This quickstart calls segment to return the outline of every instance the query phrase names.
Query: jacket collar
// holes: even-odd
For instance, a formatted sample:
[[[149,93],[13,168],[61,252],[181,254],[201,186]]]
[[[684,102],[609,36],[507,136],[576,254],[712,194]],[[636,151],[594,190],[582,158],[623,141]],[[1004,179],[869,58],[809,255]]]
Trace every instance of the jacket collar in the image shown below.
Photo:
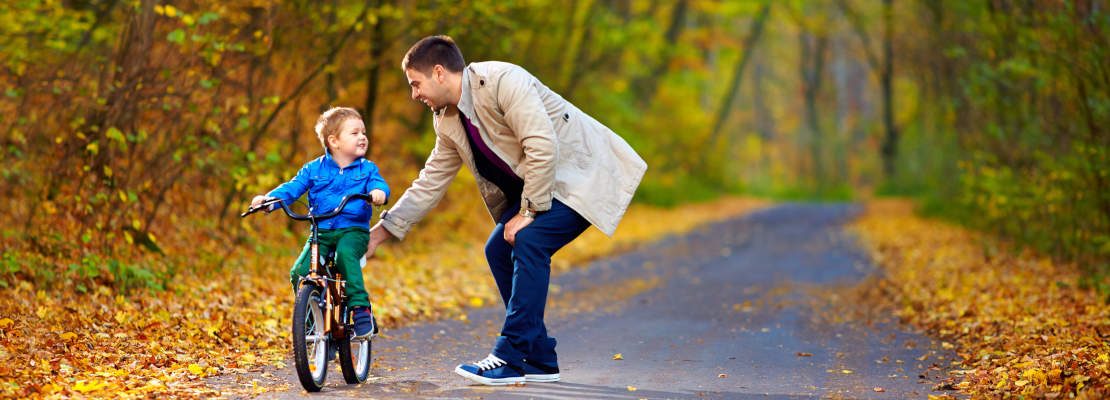
[[[474,121],[475,111],[473,101],[473,89],[474,83],[470,81],[477,78],[473,78],[477,75],[471,72],[471,65],[469,65],[463,69],[461,83],[461,95],[457,107],[469,120]]]
[[[331,168],[340,169],[337,163],[332,156],[329,149],[325,148],[324,155],[320,158],[322,158],[322,164]],[[363,157],[359,157],[352,161],[345,169],[354,168],[359,166],[368,160]]]

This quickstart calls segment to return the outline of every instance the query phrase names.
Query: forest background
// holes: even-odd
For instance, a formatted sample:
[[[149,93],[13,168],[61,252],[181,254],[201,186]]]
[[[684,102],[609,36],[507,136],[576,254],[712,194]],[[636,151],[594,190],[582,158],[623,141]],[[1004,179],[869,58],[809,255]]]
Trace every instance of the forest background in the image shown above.
[[[778,199],[845,200],[898,194],[919,199],[924,211],[1003,238],[1080,267],[1079,287],[1109,291],[1110,217],[1110,14],[1104,1],[870,1],[866,0],[790,1],[583,0],[569,1],[189,1],[37,1],[3,2],[0,11],[0,244],[0,290],[28,287],[46,297],[64,293],[132,296],[185,289],[180,283],[267,268],[276,285],[303,238],[304,227],[283,218],[238,219],[248,199],[292,177],[301,164],[322,154],[311,128],[318,113],[332,105],[354,106],[363,113],[371,143],[370,154],[398,195],[416,175],[434,142],[430,111],[411,100],[399,63],[407,47],[425,34],[448,34],[460,44],[468,61],[498,60],[516,63],[624,137],[651,166],[634,201],[644,206],[671,207],[738,194]],[[437,242],[465,242],[489,229],[469,172],[462,172],[445,200],[402,246],[385,250],[386,260],[435,251]],[[408,265],[436,264],[432,257]]]

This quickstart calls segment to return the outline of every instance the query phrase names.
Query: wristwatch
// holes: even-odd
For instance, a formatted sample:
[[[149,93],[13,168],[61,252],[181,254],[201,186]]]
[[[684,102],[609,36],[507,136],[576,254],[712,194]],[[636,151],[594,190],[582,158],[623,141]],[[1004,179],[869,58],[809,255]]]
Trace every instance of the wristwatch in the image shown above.
[[[522,207],[519,213],[521,216],[534,219],[537,214],[537,212],[527,207]]]

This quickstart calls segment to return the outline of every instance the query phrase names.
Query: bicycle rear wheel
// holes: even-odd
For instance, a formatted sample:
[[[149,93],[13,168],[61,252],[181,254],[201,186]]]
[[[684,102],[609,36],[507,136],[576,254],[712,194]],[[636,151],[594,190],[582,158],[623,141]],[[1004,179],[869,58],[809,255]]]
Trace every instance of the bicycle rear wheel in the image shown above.
[[[338,348],[340,368],[347,384],[355,384],[363,382],[367,379],[369,375],[372,344],[370,338],[352,339],[350,337],[335,341]]]
[[[327,333],[324,329],[324,322],[325,314],[322,307],[323,301],[323,294],[321,288],[311,284],[302,286],[298,292],[294,308],[292,330],[295,364],[298,377],[305,390],[309,392],[317,392],[321,390],[326,380],[328,348],[329,343]]]

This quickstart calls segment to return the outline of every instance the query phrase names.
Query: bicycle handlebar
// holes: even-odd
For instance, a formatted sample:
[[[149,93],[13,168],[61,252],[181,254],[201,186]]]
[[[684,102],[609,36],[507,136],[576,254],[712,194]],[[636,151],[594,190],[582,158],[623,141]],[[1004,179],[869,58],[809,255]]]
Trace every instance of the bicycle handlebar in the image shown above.
[[[240,214],[240,217],[245,217],[249,215],[268,208],[276,204],[292,219],[302,221],[316,220],[317,221],[331,218],[339,214],[345,207],[349,200],[354,199],[364,199],[372,204],[372,199],[369,194],[360,193],[342,197],[339,205],[334,209],[326,213],[317,215],[300,214],[290,210],[283,200],[277,198],[273,198],[264,202],[257,207],[250,208],[246,211]]]

